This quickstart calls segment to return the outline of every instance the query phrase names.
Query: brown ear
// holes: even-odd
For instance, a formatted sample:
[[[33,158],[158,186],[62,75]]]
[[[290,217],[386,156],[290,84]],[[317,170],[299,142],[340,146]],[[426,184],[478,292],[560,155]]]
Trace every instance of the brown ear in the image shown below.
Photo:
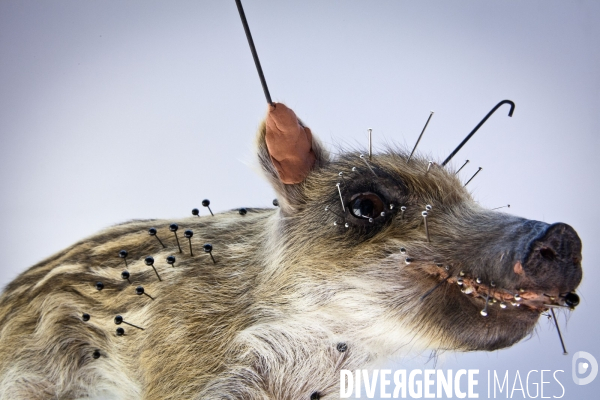
[[[316,157],[313,148],[312,134],[309,128],[302,125],[292,110],[280,103],[275,103],[269,107],[265,123],[266,127],[265,140],[270,158],[279,176],[279,180],[285,184],[296,184],[302,182],[306,177],[315,164]]]
[[[275,103],[275,107],[269,106],[267,117],[260,126],[257,137],[257,148],[259,163],[277,194],[280,208],[286,214],[292,214],[305,203],[305,188],[302,184],[311,171],[323,167],[329,163],[329,154],[312,134],[310,130],[298,119],[293,111],[281,103]]]

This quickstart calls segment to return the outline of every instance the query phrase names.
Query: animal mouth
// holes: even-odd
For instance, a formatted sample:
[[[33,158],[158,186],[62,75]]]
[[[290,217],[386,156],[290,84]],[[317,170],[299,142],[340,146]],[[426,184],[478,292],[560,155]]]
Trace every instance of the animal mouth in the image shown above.
[[[457,273],[451,272],[448,267],[444,268],[441,264],[423,266],[425,271],[437,282],[435,289],[441,285],[455,285],[459,287],[462,294],[471,298],[474,303],[482,305],[481,315],[487,316],[489,307],[520,310],[534,312],[540,314],[551,308],[561,308],[574,309],[579,303],[579,296],[572,291],[562,291],[557,287],[552,289],[514,288],[505,288],[497,286],[493,281],[487,283],[476,277],[470,276],[467,272],[461,271]],[[521,263],[517,262],[514,268],[516,272],[522,269]]]

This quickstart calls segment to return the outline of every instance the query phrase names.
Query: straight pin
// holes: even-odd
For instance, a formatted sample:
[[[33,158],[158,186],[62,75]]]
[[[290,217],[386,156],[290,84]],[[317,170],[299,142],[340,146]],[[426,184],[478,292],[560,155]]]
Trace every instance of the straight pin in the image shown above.
[[[122,279],[126,279],[129,283],[130,284],[131,284],[130,277],[130,273],[126,270],[121,273],[121,275]]]
[[[138,295],[145,295],[153,300],[155,300],[154,297],[153,297],[147,293],[145,291],[143,286],[139,286],[135,288],[137,296]]]
[[[155,273],[159,280],[160,281],[162,281],[154,265],[154,261],[153,257],[149,256],[145,258],[145,264],[152,267]]]
[[[456,171],[454,175],[457,175],[469,162],[469,160],[466,160],[464,164]]]
[[[206,199],[205,198],[202,202],[202,206],[207,207],[210,212],[213,217],[214,215],[210,207],[210,200]]]
[[[121,315],[117,315],[114,319],[114,321],[116,325],[121,325],[119,324],[123,323],[141,330],[146,330],[143,328],[125,321]]]
[[[429,243],[430,241],[430,237],[428,227],[427,219],[428,213],[427,211],[423,211],[422,214],[422,215],[424,219],[424,223],[427,240]]]
[[[489,300],[489,290],[488,293],[486,297],[486,300],[484,309],[480,311],[480,314],[485,317],[489,316],[488,315],[487,308],[488,308]]]
[[[344,212],[345,214],[345,208],[343,200],[342,193],[341,195],[340,183],[337,183],[336,186],[338,190],[341,203]]]
[[[343,183],[345,187],[347,186],[344,176],[343,172],[341,170],[338,174],[338,177],[339,175],[342,179]]]
[[[401,213],[401,220],[404,220],[404,215],[407,208],[406,206],[402,206],[400,207]]]
[[[181,249],[177,234],[178,226],[177,224],[173,223],[169,226],[170,231],[174,233],[179,251],[181,253],[182,253],[182,249]]]
[[[369,159],[371,162],[372,158],[372,130],[370,127],[368,130],[369,148]]]
[[[127,269],[128,266],[127,261],[128,252],[125,250],[120,250],[119,253],[119,257],[123,259],[125,263]]]
[[[434,111],[431,111],[429,116],[420,135],[419,136],[417,141],[407,161],[407,163],[410,162],[411,159],[422,137],[428,125],[428,124],[434,113]]]
[[[428,164],[426,172],[426,174],[430,171],[431,167],[434,163],[433,161],[429,161]]]
[[[192,210],[192,215],[199,217],[199,209],[195,208],[193,209]]]
[[[561,332],[559,328],[558,321],[552,307],[550,307],[550,310],[558,333],[562,348],[563,348],[563,353],[564,355],[568,355],[562,336]]]
[[[157,231],[156,228],[153,227],[149,229],[148,232],[149,235],[155,237],[159,242],[164,249],[166,247],[157,235]]]
[[[482,169],[482,167],[479,167],[478,171],[462,186],[465,187],[466,187],[473,179]]]
[[[376,176],[377,176],[377,175],[371,167],[366,159],[363,154],[359,154],[361,155],[359,157],[364,161],[366,165],[372,173]]]
[[[166,258],[167,263],[171,265],[173,268],[174,266],[174,265],[176,261],[176,260],[175,256],[171,255],[167,257]]]
[[[507,205],[499,207],[497,207],[490,210],[496,210],[504,208],[510,208],[510,204],[507,204]]]
[[[193,235],[193,231],[191,230],[187,230],[184,232],[184,236],[189,239],[189,243],[190,253],[192,257],[193,255],[192,247],[191,240],[191,239]]]
[[[203,248],[206,253],[210,253],[209,254],[214,264],[216,264],[216,262],[212,254],[213,246],[209,243],[205,243],[207,244],[204,244]]]

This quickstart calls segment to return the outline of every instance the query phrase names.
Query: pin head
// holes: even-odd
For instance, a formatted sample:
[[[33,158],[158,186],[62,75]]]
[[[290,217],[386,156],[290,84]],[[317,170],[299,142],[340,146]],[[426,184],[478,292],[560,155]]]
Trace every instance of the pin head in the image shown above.
[[[274,205],[272,206],[278,207],[279,205],[279,203],[277,199],[274,199],[272,203]]]
[[[102,282],[98,281],[95,285],[96,289],[100,291],[101,290],[104,288],[104,284]]]
[[[92,355],[93,358],[96,359],[100,358],[101,354],[99,350],[98,349],[94,350],[94,351]]]
[[[213,247],[210,243],[207,243],[203,245],[204,251],[208,253],[210,253],[212,251]]]
[[[130,277],[130,273],[126,270],[121,273],[122,280],[123,279],[129,279]]]
[[[184,236],[189,239],[193,236],[193,231],[189,230],[187,230],[184,232]]]
[[[195,208],[193,209],[192,210],[192,215],[197,216],[199,215],[199,209]]]
[[[422,211],[422,213],[421,213],[423,217],[427,217],[428,216],[428,212],[426,211]]]
[[[123,317],[121,315],[117,315],[114,319],[115,324],[119,325],[120,324],[123,322]]]
[[[149,256],[145,258],[145,264],[149,266],[154,264],[154,260],[153,257]]]
[[[121,327],[120,327],[116,329],[116,332],[117,336],[123,336],[125,334],[125,330]]]
[[[338,343],[336,347],[337,351],[338,351],[342,353],[347,351],[348,347],[346,343]]]
[[[166,258],[167,263],[173,265],[176,261],[176,260],[175,256],[171,255]]]
[[[407,207],[406,209],[406,206],[401,206],[400,209],[402,211],[406,211]]]
[[[82,316],[82,320],[86,322],[90,320],[90,315],[87,313],[83,313]]]
[[[239,214],[242,215],[246,215],[247,213],[247,212],[246,208],[240,208],[239,210]]]
[[[155,236],[157,234],[157,230],[153,227],[149,229],[148,230],[148,234],[152,236]]]
[[[175,232],[178,230],[178,225],[174,223],[170,224],[169,227],[170,231]]]
[[[428,212],[429,211],[432,209],[432,206],[428,204],[428,206],[427,204],[425,208]]]
[[[144,292],[144,288],[143,286],[139,286],[134,290],[136,290],[136,294],[139,295],[140,295],[144,294],[145,290]]]
[[[565,302],[568,306],[572,308],[577,306],[579,304],[580,300],[579,296],[575,293],[571,292],[565,296]]]
[[[205,198],[202,202],[202,206],[207,207],[210,205],[210,200],[206,199]]]
[[[119,257],[122,258],[126,258],[128,256],[128,252],[125,250],[120,250],[119,253]]]
[[[321,396],[319,392],[313,392],[310,397],[310,400],[320,400],[321,398]]]

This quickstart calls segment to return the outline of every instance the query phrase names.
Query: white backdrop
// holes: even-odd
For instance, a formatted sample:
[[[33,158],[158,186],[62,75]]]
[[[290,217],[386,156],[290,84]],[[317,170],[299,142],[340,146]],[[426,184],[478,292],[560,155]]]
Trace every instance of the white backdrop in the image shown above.
[[[0,284],[4,286],[27,267],[103,227],[132,218],[166,218],[186,216],[205,198],[210,198],[214,212],[242,206],[269,206],[275,194],[255,169],[252,146],[255,131],[267,107],[233,1],[0,1],[0,214],[3,224],[0,234]],[[469,186],[480,203],[491,208],[511,203],[510,212],[531,219],[572,224],[583,240],[584,279],[579,291],[583,302],[565,324],[565,315],[560,318],[570,354],[583,349],[600,359],[598,293],[600,251],[596,245],[600,213],[595,201],[598,196],[600,105],[600,5],[592,0],[574,2],[552,1],[429,1],[425,2],[321,1],[286,2],[246,0],[245,9],[274,101],[287,102],[326,144],[366,144],[366,128],[373,128],[376,147],[390,140],[412,147],[431,109],[436,112],[419,147],[440,162],[499,100],[510,99],[517,103],[513,118],[507,118],[508,106],[500,109],[453,160],[456,165],[470,158],[471,162],[461,174],[465,180],[480,166],[485,168]],[[553,325],[544,319],[531,339],[499,352],[450,355],[438,368],[480,368],[480,397],[485,399],[486,370],[525,374],[530,370],[565,370],[559,377],[569,399],[594,398],[600,387],[600,378],[586,386],[575,386],[571,378],[571,356],[563,356]],[[424,359],[416,358],[407,364],[389,364],[388,368],[425,368]],[[562,393],[551,385],[550,396]]]

